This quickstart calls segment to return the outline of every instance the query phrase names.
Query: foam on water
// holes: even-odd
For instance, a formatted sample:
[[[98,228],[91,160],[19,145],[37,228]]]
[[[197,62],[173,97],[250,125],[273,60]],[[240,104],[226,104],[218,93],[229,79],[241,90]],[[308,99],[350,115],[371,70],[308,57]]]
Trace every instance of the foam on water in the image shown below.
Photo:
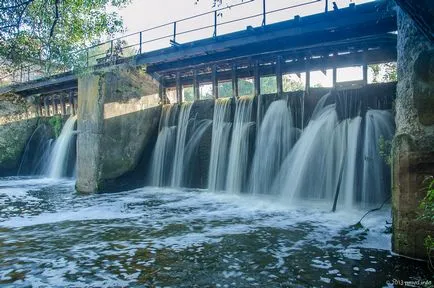
[[[214,283],[232,284],[224,281],[235,281],[235,286],[242,286],[252,282],[275,287],[283,277],[292,283],[302,283],[306,272],[300,272],[294,275],[292,265],[299,265],[303,270],[316,275],[316,286],[327,281],[335,283],[352,281],[353,269],[349,275],[343,268],[354,260],[361,269],[379,269],[380,265],[371,262],[366,267],[362,262],[369,255],[376,255],[372,261],[389,254],[390,245],[383,240],[390,242],[390,234],[384,234],[382,228],[390,218],[390,206],[370,214],[363,220],[363,229],[354,230],[348,227],[357,222],[365,212],[361,210],[330,212],[330,207],[310,202],[297,202],[292,206],[282,205],[277,198],[238,194],[221,194],[200,190],[145,188],[111,194],[79,195],[74,193],[73,182],[59,181],[56,185],[43,179],[10,180],[0,189],[9,191],[0,196],[12,200],[17,195],[28,205],[27,209],[12,213],[0,204],[0,237],[0,243],[4,249],[0,251],[0,261],[6,263],[3,271],[30,271],[19,285],[35,285],[89,287],[107,286],[112,287],[138,285],[145,275],[157,273],[158,285],[189,286],[188,276],[183,276],[186,270],[207,280],[201,284]],[[195,263],[206,263],[212,261],[214,269],[197,267]],[[164,282],[171,275],[178,275],[183,282]],[[7,280],[11,273],[0,274],[0,281]],[[384,252],[369,248],[373,243]],[[40,202],[31,202],[34,197]]]

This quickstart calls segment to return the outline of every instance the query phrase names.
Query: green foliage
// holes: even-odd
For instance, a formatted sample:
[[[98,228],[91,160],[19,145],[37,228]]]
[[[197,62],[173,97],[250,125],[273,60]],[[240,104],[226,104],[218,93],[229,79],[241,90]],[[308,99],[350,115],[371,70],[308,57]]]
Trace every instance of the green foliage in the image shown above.
[[[119,15],[114,12],[109,12],[109,7],[124,7],[130,0],[32,0],[25,1],[17,0],[5,0],[0,5],[0,18],[2,24],[0,28],[0,72],[4,74],[22,65],[34,64],[40,67],[41,73],[49,73],[53,71],[61,71],[85,64],[86,53],[73,53],[86,46],[100,41],[102,37],[109,36],[121,31],[123,23]]]
[[[62,118],[60,115],[56,115],[52,117],[51,117],[48,122],[51,127],[56,138],[58,138],[61,132],[62,128]]]
[[[426,195],[419,205],[420,215],[419,219],[428,221],[434,225],[434,177],[430,176],[425,179],[426,182],[428,182],[427,191]],[[434,238],[429,235],[424,239],[424,244],[427,250],[427,253],[431,267],[434,269],[434,267],[432,263],[431,258],[434,252]]]
[[[386,163],[386,164],[390,166],[392,162],[391,150],[392,146],[392,142],[391,140],[387,140],[382,136],[381,135],[378,141],[378,151],[380,156]]]
[[[421,210],[421,216],[420,218],[434,223],[434,177],[432,176],[426,179],[428,182],[427,190],[427,194],[420,204],[419,207]]]
[[[397,81],[397,66],[395,62],[388,62],[390,63],[386,63],[369,65],[369,69],[372,71],[373,77],[373,83],[388,82],[393,82]]]

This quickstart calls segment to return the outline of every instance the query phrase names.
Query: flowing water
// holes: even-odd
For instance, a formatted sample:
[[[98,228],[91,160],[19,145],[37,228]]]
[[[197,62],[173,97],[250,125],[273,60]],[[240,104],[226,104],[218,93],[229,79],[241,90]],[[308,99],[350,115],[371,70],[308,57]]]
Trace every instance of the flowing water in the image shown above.
[[[355,225],[366,211],[365,207],[379,204],[388,198],[390,178],[385,161],[381,156],[393,134],[393,119],[389,111],[369,110],[363,116],[358,102],[352,102],[350,95],[337,104],[330,104],[329,94],[319,101],[311,120],[299,136],[287,100],[274,100],[264,113],[260,126],[255,129],[252,97],[242,97],[236,100],[232,122],[231,99],[220,99],[215,102],[213,121],[190,115],[193,103],[163,106],[158,138],[153,152],[149,177],[151,186],[129,191],[83,195],[76,193],[73,180],[62,178],[70,164],[75,118],[70,118],[50,151],[50,178],[22,177],[0,178],[0,286],[49,287],[357,287],[376,287],[391,286],[394,281],[433,280],[425,264],[397,257],[391,254],[391,209],[388,205],[367,215],[361,226]],[[179,188],[189,185],[189,179],[195,176],[199,150],[209,149],[208,190]],[[212,139],[201,147],[201,141],[212,124]]]
[[[279,171],[282,163],[286,157],[295,141],[295,131],[290,110],[287,106],[285,100],[279,100],[271,103],[270,107],[268,108],[263,120],[258,134],[256,147],[252,167],[250,181],[250,192],[254,194],[270,192],[269,188],[273,184],[275,177]]]
[[[77,118],[76,116],[71,116],[66,122],[63,127],[59,137],[55,140],[54,145],[50,153],[50,157],[45,170],[45,175],[51,178],[60,178],[74,175],[68,171],[71,164],[71,161],[68,161],[68,158],[71,154],[71,150],[74,146],[72,141],[75,141],[75,135],[74,128]],[[73,162],[74,168],[71,170],[75,170],[75,156]]]
[[[175,118],[176,112],[175,106],[171,105],[165,105],[163,108],[160,123],[160,131],[155,146],[151,162],[150,183],[151,186],[170,186],[170,182],[172,173],[172,166],[176,141],[176,127],[173,118]]]
[[[231,107],[231,98],[223,98],[221,99],[217,99],[215,105],[213,118],[212,139],[210,161],[208,180],[208,189],[212,191],[221,191],[225,190],[229,144],[232,124],[230,121]]]
[[[145,188],[117,193],[85,195],[75,194],[73,181],[67,180],[20,178],[0,178],[0,285],[44,287],[271,287],[334,287],[339,286],[380,287],[396,279],[412,280],[431,279],[424,263],[410,262],[390,254],[390,207],[371,213],[363,221],[362,230],[349,227],[358,221],[364,212],[360,210],[331,212],[328,206],[300,202],[292,207],[280,204],[277,199],[235,194],[222,194],[196,190],[157,188]]]
[[[172,172],[172,176],[171,187],[181,187],[185,169],[185,149],[187,142],[187,134],[191,108],[193,103],[182,103],[181,105],[178,123],[176,139],[176,145],[173,165]]]
[[[241,193],[247,181],[248,175],[249,146],[251,140],[250,133],[254,123],[252,121],[253,99],[252,97],[247,97],[243,96],[236,100],[236,106],[233,127],[231,144],[230,144],[228,165],[226,181],[226,190],[232,193]]]

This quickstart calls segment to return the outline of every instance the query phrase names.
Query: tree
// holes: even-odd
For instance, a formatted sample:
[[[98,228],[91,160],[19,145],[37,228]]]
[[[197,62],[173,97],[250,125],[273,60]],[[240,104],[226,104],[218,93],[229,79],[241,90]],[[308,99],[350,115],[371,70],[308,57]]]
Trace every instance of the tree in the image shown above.
[[[123,30],[123,21],[116,12],[109,12],[110,7],[125,7],[131,0],[3,0],[0,5],[0,75],[4,75],[14,69],[23,65],[36,64],[44,71],[59,70],[76,66],[79,60],[85,53],[74,53],[86,46],[98,42],[105,36],[110,36]]]

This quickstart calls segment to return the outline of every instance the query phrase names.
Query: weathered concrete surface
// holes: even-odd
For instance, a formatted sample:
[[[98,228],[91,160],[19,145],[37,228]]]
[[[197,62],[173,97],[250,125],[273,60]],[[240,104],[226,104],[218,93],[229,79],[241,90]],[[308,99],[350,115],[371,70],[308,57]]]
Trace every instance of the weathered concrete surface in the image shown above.
[[[84,76],[79,79],[78,110],[78,129],[79,133],[78,141],[77,176],[77,190],[81,192],[94,192],[101,191],[108,180],[113,184],[113,180],[134,169],[143,153],[144,148],[157,131],[161,108],[158,104],[158,83],[143,72],[134,68],[118,68],[117,70],[100,72],[88,76]]]
[[[19,166],[21,157],[27,142],[36,127],[38,120],[35,113],[37,111],[31,103],[17,95],[11,94],[0,95],[0,175],[15,175]]]
[[[400,9],[398,15],[398,79],[396,105],[396,133],[393,145],[392,188],[393,229],[392,248],[396,253],[415,258],[427,258],[426,249],[424,245],[424,238],[428,235],[434,235],[434,224],[418,220],[419,213],[418,205],[426,194],[427,183],[424,183],[425,176],[434,175],[434,79],[434,45],[427,40],[417,29],[411,19]]]

